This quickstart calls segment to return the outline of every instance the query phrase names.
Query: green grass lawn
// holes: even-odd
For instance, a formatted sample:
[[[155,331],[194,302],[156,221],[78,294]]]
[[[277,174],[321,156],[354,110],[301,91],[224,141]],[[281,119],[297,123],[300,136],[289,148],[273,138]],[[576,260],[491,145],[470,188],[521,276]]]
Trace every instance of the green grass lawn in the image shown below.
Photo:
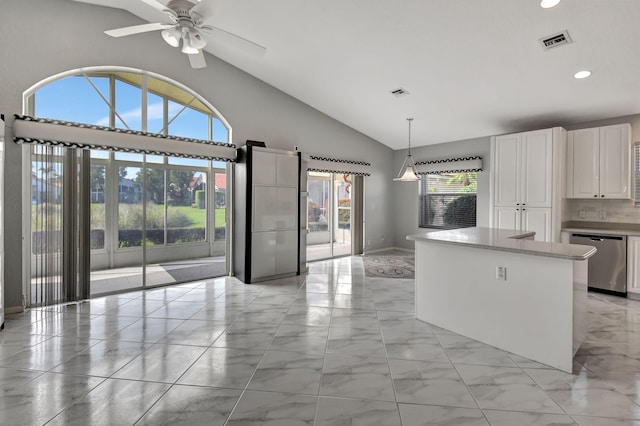
[[[206,210],[194,208],[190,206],[170,206],[169,209],[180,213],[188,218],[191,222],[186,228],[204,228],[206,225]],[[102,229],[104,226],[104,204],[100,203],[91,203],[92,227],[96,229]],[[215,227],[223,227],[225,224],[225,208],[221,209],[215,209]],[[32,206],[32,223],[35,227],[38,218],[37,205]],[[49,206],[55,214],[59,214],[60,205]],[[159,215],[165,206],[159,205],[153,207],[160,210]]]
[[[195,228],[200,227],[205,227],[206,221],[206,210],[193,208],[189,206],[173,206],[168,208],[181,211],[193,222],[189,227]],[[225,209],[215,209],[215,226],[218,227],[224,226],[225,222]]]

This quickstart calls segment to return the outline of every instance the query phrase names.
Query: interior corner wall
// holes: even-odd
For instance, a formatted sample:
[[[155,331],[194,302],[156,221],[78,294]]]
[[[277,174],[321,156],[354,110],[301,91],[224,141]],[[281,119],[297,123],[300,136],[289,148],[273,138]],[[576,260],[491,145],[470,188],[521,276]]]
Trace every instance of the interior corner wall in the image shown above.
[[[483,171],[478,173],[477,212],[477,226],[489,226],[490,162],[490,136],[472,139],[438,144],[420,147],[412,149],[412,155],[415,162],[472,156],[481,156],[483,163]],[[407,241],[405,236],[421,232],[435,231],[438,229],[418,228],[418,182],[393,182],[392,197],[394,209],[392,215],[394,226],[393,236],[394,246],[402,248],[414,249],[414,241]],[[407,154],[407,150],[394,151],[393,169],[397,174]]]
[[[233,128],[233,143],[241,145],[248,139],[265,141],[271,148],[292,149],[296,146],[304,153],[317,154],[371,162],[371,177],[365,178],[365,251],[390,246],[391,203],[387,196],[392,190],[392,150],[381,144],[211,55],[206,55],[208,66],[203,69],[190,69],[187,58],[177,49],[170,48],[157,33],[138,34],[121,40],[105,36],[104,30],[143,23],[140,19],[124,11],[65,0],[4,0],[2,4],[3,22],[0,28],[0,114],[22,113],[22,92],[44,79],[69,70],[93,66],[123,66],[154,72],[178,81],[198,93],[214,105]],[[21,306],[22,300],[21,214],[19,208],[5,208],[6,249],[5,296],[6,307]],[[5,201],[7,206],[22,206],[21,147],[10,142],[6,142]]]

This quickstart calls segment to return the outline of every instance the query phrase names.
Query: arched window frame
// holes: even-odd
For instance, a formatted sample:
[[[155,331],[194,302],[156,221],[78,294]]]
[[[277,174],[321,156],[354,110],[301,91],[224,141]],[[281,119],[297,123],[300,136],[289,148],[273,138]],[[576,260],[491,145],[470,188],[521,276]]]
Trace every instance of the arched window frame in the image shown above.
[[[83,76],[99,95],[109,108],[109,127],[130,129],[125,120],[121,117],[116,109],[115,100],[117,95],[116,90],[116,80],[136,86],[131,81],[127,81],[119,77],[118,74],[140,74],[141,106],[141,131],[147,132],[147,98],[149,93],[162,97],[164,105],[163,124],[161,134],[173,136],[168,131],[170,123],[194,103],[198,102],[208,109],[208,113],[200,107],[197,111],[207,114],[208,118],[207,140],[226,143],[232,143],[232,129],[228,122],[212,104],[188,87],[176,81],[156,73],[127,67],[102,66],[74,69],[57,74],[41,81],[32,86],[24,92],[23,107],[23,114],[34,115],[35,107],[35,96],[38,90],[63,79],[74,76]],[[163,93],[159,93],[149,89],[148,84],[150,78],[175,87],[190,97],[190,101],[182,102]],[[108,100],[93,83],[90,78],[91,76],[109,77],[110,83]],[[214,133],[213,120],[219,120],[226,130],[226,140],[219,140]],[[174,117],[169,117],[167,105],[169,100],[183,105],[181,109]],[[115,125],[119,121],[124,124],[124,127]],[[42,117],[55,119],[61,117]]]

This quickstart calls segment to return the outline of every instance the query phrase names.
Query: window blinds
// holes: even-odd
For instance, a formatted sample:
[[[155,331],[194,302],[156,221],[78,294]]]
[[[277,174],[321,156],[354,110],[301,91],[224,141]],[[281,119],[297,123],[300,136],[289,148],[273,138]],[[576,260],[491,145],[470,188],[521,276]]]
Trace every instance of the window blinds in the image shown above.
[[[13,141],[20,144],[25,143],[84,149],[95,149],[189,158],[205,159],[219,161],[235,162],[236,156],[236,145],[216,142],[122,129],[117,129],[95,125],[31,117],[16,114],[13,126],[14,136]]]

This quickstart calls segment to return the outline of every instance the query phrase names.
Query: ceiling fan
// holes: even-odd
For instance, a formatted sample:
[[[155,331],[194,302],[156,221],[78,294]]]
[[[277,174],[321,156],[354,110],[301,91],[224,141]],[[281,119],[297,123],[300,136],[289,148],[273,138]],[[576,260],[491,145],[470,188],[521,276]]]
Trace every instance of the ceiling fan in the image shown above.
[[[207,66],[202,50],[207,44],[207,39],[203,35],[210,35],[212,40],[223,43],[252,55],[261,56],[266,52],[266,48],[232,33],[204,23],[213,15],[212,10],[208,9],[209,3],[205,1],[171,0],[165,5],[157,0],[138,0],[166,14],[168,18],[169,23],[152,23],[132,26],[105,31],[107,35],[114,37],[120,37],[152,31],[160,31],[164,40],[173,47],[179,47],[182,42],[182,52],[187,54],[192,68],[202,68]]]

